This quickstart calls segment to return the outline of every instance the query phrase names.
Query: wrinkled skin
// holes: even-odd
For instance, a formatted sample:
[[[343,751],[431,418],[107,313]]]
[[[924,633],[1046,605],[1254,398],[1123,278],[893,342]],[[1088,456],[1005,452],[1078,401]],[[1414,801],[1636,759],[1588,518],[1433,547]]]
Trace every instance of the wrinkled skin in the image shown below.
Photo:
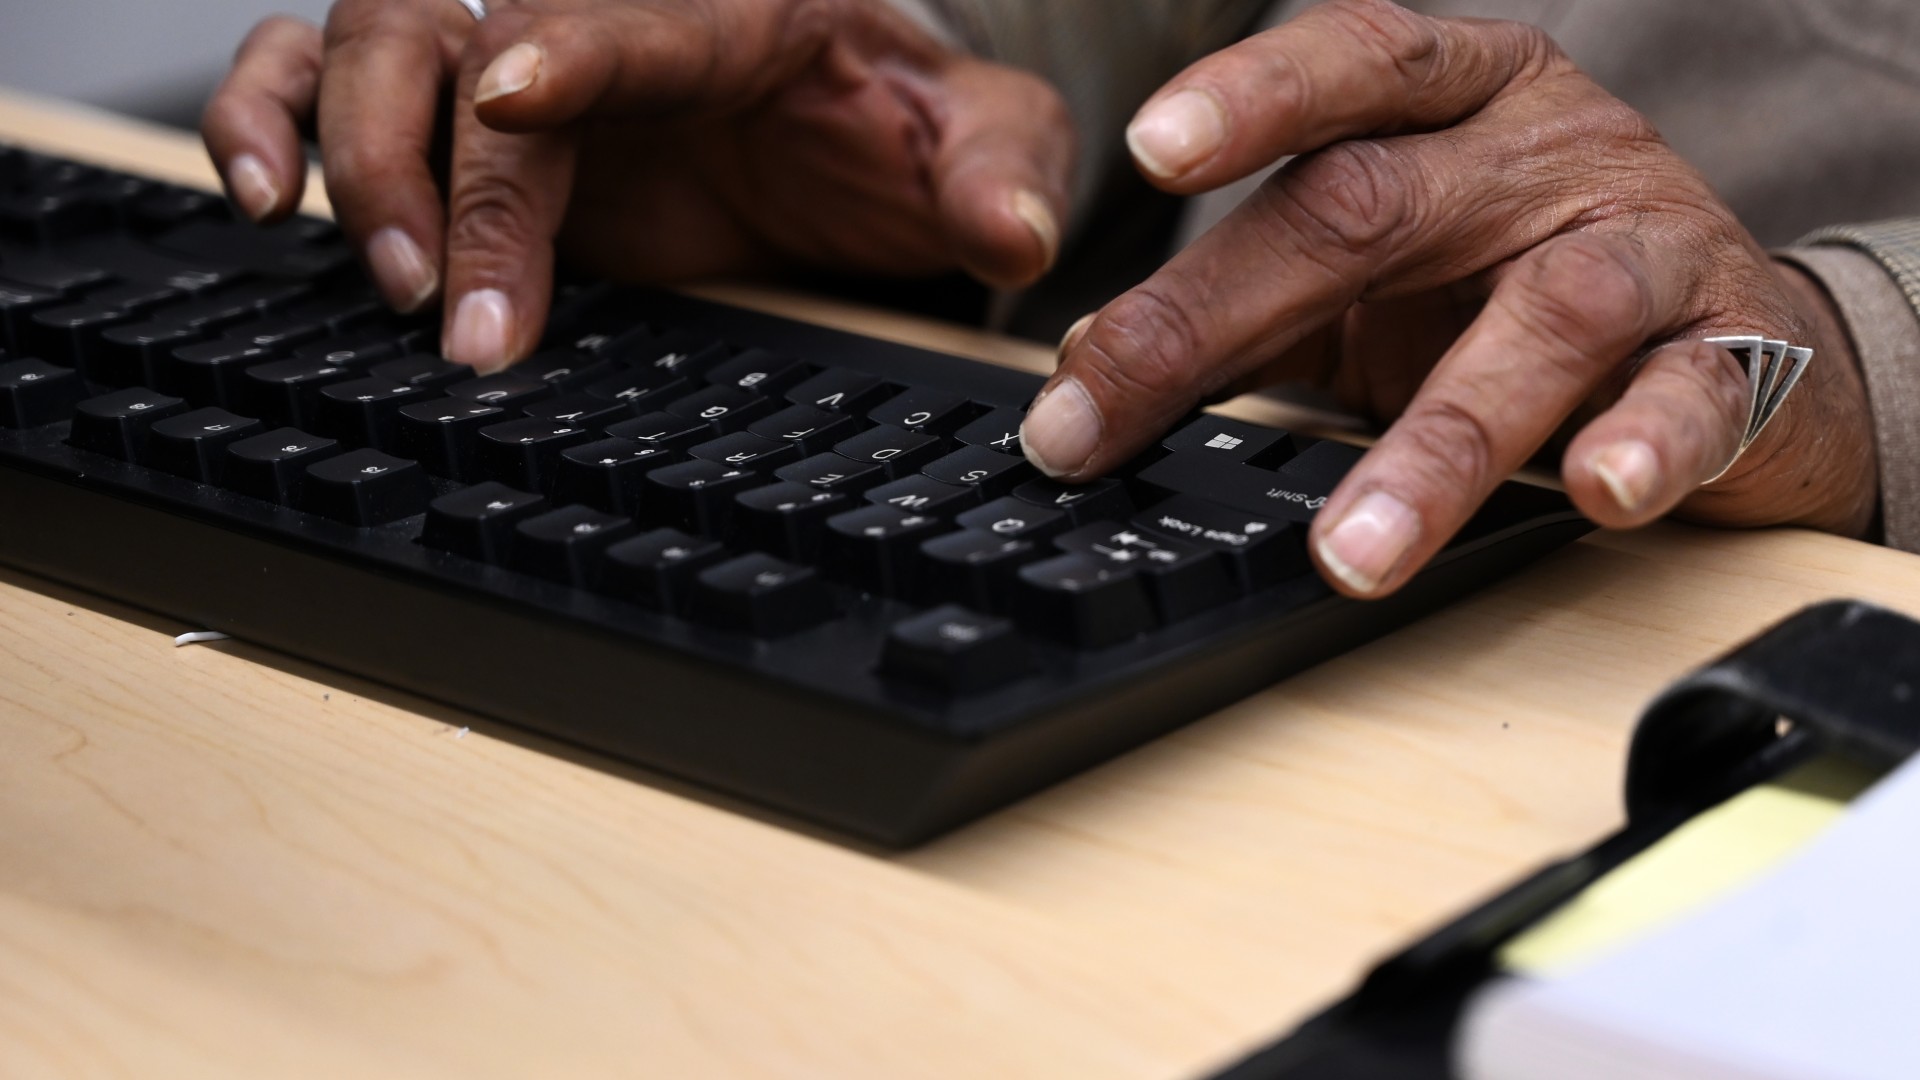
[[[1542,31],[1521,24],[1423,18],[1382,0],[1338,0],[1196,63],[1147,102],[1128,133],[1137,164],[1164,190],[1189,195],[1220,187],[1297,154],[1220,225],[1067,335],[1060,369],[1027,420],[1028,455],[1067,480],[1091,478],[1129,458],[1195,403],[1282,379],[1314,382],[1390,428],[1319,512],[1310,536],[1320,569],[1348,595],[1379,596],[1397,589],[1448,540],[1501,480],[1559,437],[1565,486],[1581,510],[1606,527],[1636,527],[1670,512],[1722,525],[1801,524],[1857,536],[1870,527],[1878,496],[1871,423],[1852,347],[1828,299],[1809,278],[1767,256],[1704,181],[1645,120],[1580,73]],[[1755,332],[1816,348],[1815,366],[1759,441],[1717,481],[1736,450],[1747,414],[1748,378],[1731,354],[1696,339]]]
[[[490,371],[527,354],[538,340],[549,300],[555,245],[583,265],[632,281],[803,266],[914,276],[962,268],[997,286],[1021,286],[1042,274],[1054,258],[1074,154],[1071,124],[1056,93],[1035,77],[949,51],[878,0],[500,0],[479,24],[453,0],[339,0],[322,30],[285,17],[258,26],[204,116],[204,136],[238,206],[258,221],[284,217],[298,204],[304,173],[300,134],[316,132],[335,213],[392,305],[406,311],[444,300],[448,358]]]

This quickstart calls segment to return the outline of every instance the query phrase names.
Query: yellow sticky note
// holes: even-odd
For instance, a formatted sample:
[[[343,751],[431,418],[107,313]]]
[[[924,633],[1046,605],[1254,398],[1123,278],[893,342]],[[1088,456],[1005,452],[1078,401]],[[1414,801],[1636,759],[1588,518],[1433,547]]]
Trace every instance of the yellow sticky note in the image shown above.
[[[1849,801],[1879,778],[1879,773],[1833,759],[1822,758],[1803,766],[1772,782],[1752,788],[1692,819],[1609,874],[1502,948],[1497,959],[1508,972],[1544,975],[1565,970],[1604,953],[1697,908],[1761,874],[1810,842],[1843,814]]]

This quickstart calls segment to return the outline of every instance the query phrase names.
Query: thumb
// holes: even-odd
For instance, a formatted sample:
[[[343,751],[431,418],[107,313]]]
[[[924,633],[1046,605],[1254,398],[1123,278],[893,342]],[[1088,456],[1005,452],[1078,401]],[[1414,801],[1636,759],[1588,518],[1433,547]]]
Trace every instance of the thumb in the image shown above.
[[[1001,289],[1030,285],[1050,269],[1059,252],[1076,153],[1073,127],[1064,103],[1047,82],[1026,73],[974,58],[958,58],[940,74],[946,114],[932,162],[932,182],[940,225],[951,244],[958,264],[981,281]]]

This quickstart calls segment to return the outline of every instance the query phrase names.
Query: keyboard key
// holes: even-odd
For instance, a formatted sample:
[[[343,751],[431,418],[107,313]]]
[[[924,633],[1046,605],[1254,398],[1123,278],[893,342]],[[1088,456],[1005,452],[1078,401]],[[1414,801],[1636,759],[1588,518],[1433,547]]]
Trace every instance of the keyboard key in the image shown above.
[[[0,265],[0,280],[13,285],[22,285],[57,294],[66,299],[77,299],[83,291],[105,285],[115,280],[116,274],[102,267],[82,265],[43,255],[37,255],[21,258],[10,258]]]
[[[971,694],[993,689],[1033,672],[1031,649],[1010,620],[984,615],[957,605],[945,605],[897,623],[887,635],[879,667],[884,675],[923,684],[954,695]]]
[[[964,446],[959,450],[928,463],[922,470],[923,474],[944,483],[976,488],[985,500],[1004,495],[1020,484],[1037,476],[1037,470],[1022,458],[1017,458],[975,446]]]
[[[1161,621],[1172,623],[1233,600],[1239,592],[1224,563],[1212,550],[1112,522],[1086,526],[1055,538],[1053,543],[1063,551],[1084,556],[1098,566],[1117,572],[1136,571],[1151,595]]]
[[[357,370],[363,370],[378,362],[396,357],[398,349],[390,332],[383,330],[363,330],[349,335],[335,336],[295,349],[291,355],[294,359],[326,364]]]
[[[754,421],[772,414],[778,408],[773,400],[759,395],[729,387],[709,387],[666,405],[666,412],[685,418],[702,420],[722,434],[742,430]]]
[[[1043,540],[1067,530],[1072,522],[1065,512],[1041,507],[1010,497],[1004,497],[958,515],[955,523],[964,528],[985,531],[1006,539]]]
[[[823,538],[823,566],[836,579],[868,591],[891,596],[904,596],[912,583],[912,569],[919,545],[951,528],[938,518],[901,512],[891,507],[870,505],[829,518]]]
[[[1105,648],[1128,641],[1154,628],[1154,610],[1140,575],[1132,570],[1115,570],[1082,554],[1067,554],[1021,567],[1011,608],[1022,628],[1083,649]]]
[[[670,614],[681,609],[698,573],[725,560],[730,556],[719,542],[698,538],[674,529],[657,529],[617,543],[606,550],[597,587],[606,594]]]
[[[865,431],[836,445],[833,451],[855,462],[879,464],[893,479],[914,475],[924,466],[942,455],[948,445],[938,436],[891,427],[881,426]]]
[[[1015,571],[1025,564],[1053,555],[1032,541],[1002,538],[989,533],[965,530],[929,540],[920,547],[912,594],[925,603],[957,602],[982,611],[1004,611],[1009,606]]]
[[[705,373],[726,360],[731,354],[724,344],[703,340],[683,332],[677,331],[660,338],[638,335],[634,343],[623,347],[618,343],[608,350],[608,358],[621,362],[634,369],[664,373],[675,377],[692,380],[701,378]]]
[[[830,368],[796,385],[786,396],[790,402],[848,415],[863,415],[898,392],[898,388],[887,383],[878,376],[851,370]]]
[[[686,609],[688,617],[708,625],[761,638],[775,638],[791,635],[832,619],[837,612],[832,590],[812,568],[786,562],[771,555],[755,553],[726,561],[698,572]]]
[[[812,369],[796,359],[753,347],[705,372],[704,378],[707,383],[778,397],[811,375]]]
[[[454,364],[436,355],[419,353],[378,362],[371,367],[367,375],[403,385],[412,386],[443,393],[452,393],[451,388],[456,384],[475,380],[473,369],[465,365]],[[494,405],[494,402],[474,399],[477,404]]]
[[[650,471],[682,460],[678,452],[626,439],[608,438],[568,448],[561,453],[552,490],[555,500],[563,504],[578,503],[613,513],[632,515],[638,513],[645,490],[645,477]]]
[[[551,483],[562,450],[596,440],[596,433],[590,429],[559,422],[524,418],[496,424],[478,430],[476,445],[476,460],[480,475],[526,490],[545,491]]]
[[[735,547],[764,551],[788,559],[811,562],[816,556],[827,519],[852,508],[851,498],[844,494],[793,482],[783,482],[743,492],[737,499],[731,522],[731,541]]]
[[[886,480],[886,473],[880,465],[852,461],[835,453],[821,453],[776,470],[775,475],[781,480],[807,484],[819,488],[851,494],[861,493]]]
[[[870,489],[865,494],[869,502],[890,506],[903,512],[938,517],[950,517],[979,505],[982,501],[979,489],[946,484],[923,475],[915,475]]]
[[[68,419],[74,406],[86,397],[86,388],[78,372],[36,359],[23,359],[0,362],[0,428],[31,428]]]
[[[1165,449],[1176,453],[1193,452],[1221,462],[1248,463],[1256,459],[1275,464],[1294,453],[1294,438],[1285,431],[1251,424],[1225,417],[1204,415],[1175,429],[1164,438],[1161,444]]]
[[[298,428],[305,428],[311,424],[319,387],[359,377],[354,370],[321,361],[289,359],[256,364],[245,369],[239,380],[239,407],[250,414]]]
[[[151,425],[142,461],[150,467],[202,483],[215,483],[227,448],[230,444],[266,430],[259,420],[237,416],[220,408],[203,408],[176,416],[161,419]]]
[[[544,350],[517,362],[511,370],[520,374],[538,379],[552,388],[557,396],[572,393],[615,374],[616,365],[574,350]]]
[[[1278,469],[1282,477],[1297,481],[1310,492],[1329,495],[1351,469],[1365,454],[1365,449],[1330,440],[1323,440],[1312,443]]]
[[[223,340],[179,346],[168,356],[157,361],[156,382],[159,388],[178,395],[198,404],[240,407],[244,394],[244,375],[247,370],[277,357],[273,350]]]
[[[395,383],[380,378],[366,377],[322,385],[314,401],[313,425],[318,432],[337,438],[350,445],[387,449],[394,447],[399,411],[406,405],[431,398],[431,392],[424,388]]]
[[[115,325],[135,321],[137,313],[109,306],[105,307],[84,304],[50,308],[36,312],[25,320],[18,350],[62,365],[80,368],[84,372],[96,370],[101,332]]]
[[[656,410],[691,393],[697,388],[692,382],[669,373],[642,369],[630,369],[589,384],[584,391],[587,395],[637,409]]]
[[[1177,496],[1133,517],[1133,523],[1141,529],[1210,549],[1226,560],[1242,590],[1252,592],[1310,572],[1304,527],[1282,520],[1250,514],[1187,496]]]
[[[64,297],[57,292],[0,282],[0,346],[17,354],[22,352],[29,335],[28,325],[31,316],[38,312],[51,309],[62,303]]]
[[[981,410],[971,402],[957,394],[930,388],[918,387],[908,389],[875,407],[867,416],[873,422],[913,431],[948,436],[976,416]]]
[[[652,412],[633,419],[609,425],[604,430],[607,435],[681,451],[712,439],[716,431],[704,421],[682,417],[662,412]]]
[[[87,376],[97,382],[115,386],[152,385],[157,382],[166,359],[174,349],[201,342],[207,333],[197,328],[161,321],[143,321],[109,327],[101,333],[99,344],[92,357],[92,366]]]
[[[520,571],[561,583],[581,587],[593,584],[601,556],[610,545],[634,535],[637,531],[631,519],[582,506],[570,506],[523,520],[515,527],[512,545],[511,564]]]
[[[534,374],[509,369],[505,371],[469,379],[450,386],[446,391],[451,395],[477,403],[517,411],[534,402],[555,396],[555,388]]]
[[[800,448],[792,444],[763,438],[745,431],[738,431],[715,440],[693,446],[689,452],[692,457],[733,467],[766,470],[793,463],[800,459]]]
[[[424,546],[496,565],[505,565],[511,552],[516,528],[522,522],[546,513],[551,509],[547,500],[540,495],[514,489],[497,482],[487,481],[433,500],[429,505],[420,543]]]
[[[1027,482],[1014,489],[1012,497],[1039,507],[1064,512],[1076,525],[1099,520],[1124,519],[1136,508],[1123,482],[1109,477],[1069,486],[1051,479],[1042,478]]]
[[[309,321],[290,314],[230,328],[225,336],[228,341],[285,353],[294,348],[322,338],[328,333],[324,323]]]
[[[236,441],[227,446],[219,480],[222,486],[237,493],[284,506],[296,505],[309,467],[334,456],[342,449],[335,440],[314,436],[297,429],[283,427]]]
[[[1138,481],[1171,495],[1183,494],[1257,515],[1289,521],[1304,525],[1309,524],[1332,490],[1333,485],[1245,465],[1210,460],[1196,452],[1170,454],[1139,472]]]
[[[649,472],[645,479],[641,504],[644,516],[650,521],[713,537],[723,536],[734,506],[734,498],[742,492],[767,484],[767,478],[755,472],[730,468],[715,463],[695,460],[667,466]]]
[[[345,524],[360,527],[375,527],[423,513],[433,494],[426,472],[415,462],[394,457],[375,449],[352,450],[310,466],[299,494],[298,508]]]
[[[571,393],[527,405],[522,411],[528,418],[552,421],[561,421],[573,425],[597,429],[633,418],[631,409],[622,404],[579,393]]]
[[[747,432],[764,438],[796,444],[804,455],[820,454],[863,430],[863,424],[858,419],[811,406],[792,405],[748,426]]]
[[[1014,409],[997,409],[959,429],[954,437],[962,444],[987,448],[1000,453],[1018,457],[1024,453],[1020,439],[1020,427],[1025,415]]]
[[[186,412],[188,407],[185,401],[150,389],[137,387],[110,393],[80,402],[74,410],[68,441],[72,446],[130,462],[139,459],[152,424],[158,420]]]

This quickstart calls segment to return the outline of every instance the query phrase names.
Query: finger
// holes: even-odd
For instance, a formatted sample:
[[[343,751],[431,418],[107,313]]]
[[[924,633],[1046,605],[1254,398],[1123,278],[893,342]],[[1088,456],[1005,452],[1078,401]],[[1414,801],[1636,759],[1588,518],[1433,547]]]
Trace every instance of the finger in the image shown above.
[[[475,43],[465,64],[455,104],[453,157],[449,177],[446,307],[443,341],[446,358],[486,372],[496,371],[530,353],[537,344],[549,307],[553,265],[553,240],[565,215],[575,167],[575,138],[567,132],[507,134],[481,124],[472,107],[472,96],[487,58],[483,43]]]
[[[789,0],[716,0],[696,5],[612,4],[572,12],[542,13],[508,8],[489,17],[476,34],[475,52],[489,58],[476,87],[475,99],[484,122],[503,131],[546,130],[593,113],[640,115],[722,110],[753,101],[795,74],[820,53],[836,26],[822,15],[837,7]]]
[[[320,95],[319,135],[328,190],[339,225],[360,250],[387,303],[402,313],[425,307],[440,291],[443,210],[430,162],[439,97],[450,70],[445,56],[444,25],[416,5],[378,0],[344,0],[334,8],[327,26],[327,68]],[[451,2],[445,6],[465,18]]]
[[[1700,341],[1685,341],[1659,348],[1646,358],[1618,402],[1588,424],[1571,443],[1561,465],[1568,494],[1585,515],[1605,528],[1631,528],[1662,517],[1723,469],[1736,453],[1747,417],[1747,375],[1732,351]]]
[[[981,281],[1001,289],[1028,286],[1051,268],[1058,255],[1075,154],[1072,124],[1058,95],[1041,80],[981,61],[966,60],[955,63],[943,76],[951,105],[931,167],[939,217],[962,267]]]
[[[1372,597],[1389,594],[1439,550],[1497,486],[1539,449],[1576,406],[1650,338],[1665,335],[1681,319],[1696,285],[1695,259],[1649,256],[1631,239],[1571,233],[1531,251],[1503,276],[1482,314],[1442,360],[1404,413],[1337,487],[1309,530],[1314,557],[1328,579],[1349,596]]]
[[[1311,151],[1346,138],[1438,128],[1472,115],[1510,86],[1566,63],[1544,31],[1519,23],[1436,19],[1417,15],[1385,0],[1336,0],[1198,62],[1168,83],[1137,114],[1126,135],[1138,166],[1158,185],[1180,194],[1209,190],[1259,171],[1288,154]]]
[[[322,37],[318,27],[289,17],[273,17],[257,25],[239,48],[233,68],[210,100],[201,120],[204,141],[233,201],[247,217],[257,222],[272,220],[291,212],[302,197],[307,169],[300,134],[312,121],[318,91],[322,57]]]
[[[1487,268],[1523,250],[1582,207],[1578,200],[1552,201],[1544,221],[1534,209],[1539,181],[1535,172],[1489,167],[1476,150],[1445,136],[1427,134],[1379,142],[1346,142],[1292,163],[1141,285],[1107,306],[1066,355],[1057,374],[1029,413],[1023,438],[1030,460],[1050,475],[1072,481],[1094,477],[1123,461],[1194,404],[1266,366],[1363,298],[1379,299],[1422,291]]]

